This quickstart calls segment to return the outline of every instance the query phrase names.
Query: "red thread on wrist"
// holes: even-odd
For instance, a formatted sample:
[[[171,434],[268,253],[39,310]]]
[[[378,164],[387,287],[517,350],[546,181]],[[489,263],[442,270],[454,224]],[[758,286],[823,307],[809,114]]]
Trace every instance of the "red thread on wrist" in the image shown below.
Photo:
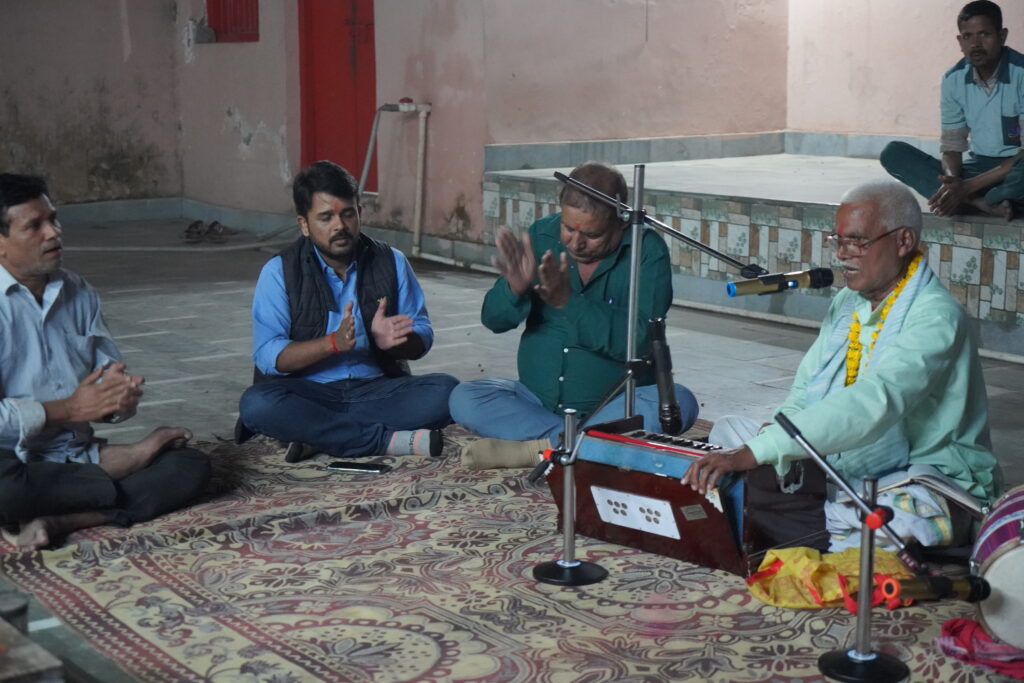
[[[329,336],[331,347],[334,353],[340,353],[340,350],[336,344],[335,336],[336,332],[332,332]]]

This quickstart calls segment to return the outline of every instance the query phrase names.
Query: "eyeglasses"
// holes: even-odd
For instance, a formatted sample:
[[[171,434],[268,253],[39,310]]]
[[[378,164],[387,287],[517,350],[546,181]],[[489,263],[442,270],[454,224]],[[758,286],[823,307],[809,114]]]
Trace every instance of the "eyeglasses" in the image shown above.
[[[854,255],[860,254],[866,251],[875,242],[901,229],[906,226],[900,226],[873,238],[843,237],[836,233],[831,233],[824,238],[832,248],[837,251],[841,248],[846,248],[847,253]]]

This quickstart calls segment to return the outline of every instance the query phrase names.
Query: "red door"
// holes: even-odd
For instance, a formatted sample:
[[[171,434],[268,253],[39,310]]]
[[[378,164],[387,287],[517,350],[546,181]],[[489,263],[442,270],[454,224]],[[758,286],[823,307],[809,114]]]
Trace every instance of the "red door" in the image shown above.
[[[320,159],[329,159],[347,168],[359,180],[376,108],[375,71],[374,12],[373,0],[298,0],[300,53],[301,123],[302,166]],[[375,162],[368,176],[366,189],[373,192],[377,189]]]

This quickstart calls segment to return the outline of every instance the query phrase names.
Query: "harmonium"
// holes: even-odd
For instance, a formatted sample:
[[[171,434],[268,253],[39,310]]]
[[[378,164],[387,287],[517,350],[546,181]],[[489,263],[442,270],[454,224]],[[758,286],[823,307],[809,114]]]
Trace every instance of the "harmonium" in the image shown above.
[[[757,528],[744,514],[745,497],[743,478],[729,475],[705,496],[679,481],[691,463],[720,447],[706,442],[644,431],[640,416],[586,427],[573,470],[576,488],[575,530],[578,534],[627,546],[748,577],[755,571],[768,546]],[[552,467],[548,475],[548,482],[559,510],[559,525],[563,511],[563,467]]]

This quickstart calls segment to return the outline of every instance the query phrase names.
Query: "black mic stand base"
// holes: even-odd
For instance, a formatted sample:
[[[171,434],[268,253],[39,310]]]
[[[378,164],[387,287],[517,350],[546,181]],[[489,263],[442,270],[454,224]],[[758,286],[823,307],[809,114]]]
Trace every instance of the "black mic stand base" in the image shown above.
[[[608,576],[607,570],[594,563],[582,561],[575,561],[569,564],[563,560],[557,560],[540,564],[534,567],[533,576],[538,581],[555,585],[572,586],[578,586],[587,585],[599,582]]]
[[[819,670],[826,678],[847,682],[858,682],[869,681],[873,683],[887,683],[905,680],[909,678],[909,669],[904,663],[894,656],[878,652],[872,652],[866,657],[852,648],[848,650],[833,650],[822,655],[818,661]]]

